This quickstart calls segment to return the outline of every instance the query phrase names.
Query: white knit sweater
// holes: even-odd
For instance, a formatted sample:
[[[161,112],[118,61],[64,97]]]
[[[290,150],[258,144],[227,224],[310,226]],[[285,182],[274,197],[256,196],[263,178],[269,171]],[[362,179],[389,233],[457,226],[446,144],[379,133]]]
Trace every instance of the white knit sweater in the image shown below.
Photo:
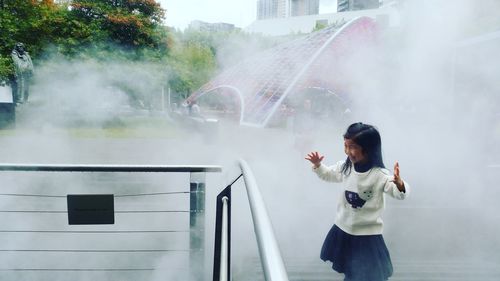
[[[332,166],[328,167],[323,164],[317,168],[313,167],[313,171],[323,180],[333,182],[342,182],[345,191],[341,193],[338,203],[336,219],[335,224],[345,232],[354,235],[369,235],[382,234],[383,228],[383,222],[381,217],[385,204],[385,193],[396,199],[402,200],[409,196],[410,187],[408,183],[404,182],[405,188],[405,192],[400,192],[393,181],[393,177],[387,169],[376,167],[362,173],[356,172],[353,167],[347,176],[340,172],[344,161],[341,161]]]

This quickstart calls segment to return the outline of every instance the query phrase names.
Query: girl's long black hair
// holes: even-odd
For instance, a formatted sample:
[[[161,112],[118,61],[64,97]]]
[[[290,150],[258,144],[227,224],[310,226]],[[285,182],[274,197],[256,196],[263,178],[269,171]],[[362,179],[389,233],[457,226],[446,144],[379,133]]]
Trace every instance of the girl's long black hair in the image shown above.
[[[343,137],[347,139],[351,140],[357,144],[362,147],[362,151],[366,156],[368,162],[367,164],[371,167],[378,167],[385,168],[385,165],[383,163],[381,145],[381,139],[380,135],[378,131],[374,126],[359,122],[350,125],[347,130]],[[348,156],[345,162],[342,167],[341,172],[346,175],[350,173],[353,165]]]

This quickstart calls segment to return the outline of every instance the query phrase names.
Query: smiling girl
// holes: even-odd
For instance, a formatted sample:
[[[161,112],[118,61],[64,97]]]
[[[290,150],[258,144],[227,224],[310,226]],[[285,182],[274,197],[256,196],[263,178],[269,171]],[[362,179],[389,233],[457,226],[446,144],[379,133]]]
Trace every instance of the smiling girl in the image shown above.
[[[344,150],[348,158],[329,167],[325,166],[321,161],[325,158],[317,152],[310,152],[305,159],[313,163],[313,171],[322,179],[326,181],[343,183],[344,191],[339,198],[335,223],[325,238],[321,251],[320,258],[325,261],[331,261],[333,270],[345,274],[345,281],[381,281],[386,280],[392,275],[393,269],[389,253],[382,236],[383,224],[381,217],[385,204],[385,194],[400,200],[407,198],[409,191],[409,186],[400,176],[399,165],[396,161],[394,168],[394,175],[391,175],[384,165],[382,159],[380,134],[375,127],[359,122],[349,126],[344,136]]]

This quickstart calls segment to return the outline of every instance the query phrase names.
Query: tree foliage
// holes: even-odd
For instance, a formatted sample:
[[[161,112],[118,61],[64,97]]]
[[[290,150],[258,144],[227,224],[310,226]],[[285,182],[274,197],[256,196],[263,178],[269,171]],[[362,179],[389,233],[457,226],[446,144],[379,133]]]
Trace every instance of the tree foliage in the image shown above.
[[[12,76],[12,63],[6,62],[15,43],[24,42],[33,58],[41,59],[55,52],[63,55],[71,59],[99,56],[110,58],[133,59],[143,59],[144,55],[148,55],[147,59],[157,59],[165,55],[168,50],[168,31],[161,25],[166,13],[155,0],[75,0],[57,5],[53,0],[2,0],[0,10],[0,25],[1,29],[0,38],[0,79],[6,80]]]
[[[184,98],[203,84],[209,80],[214,73],[216,68],[216,64],[215,57],[209,46],[198,43],[188,42],[183,42],[173,49],[170,63],[172,72],[170,76],[169,83],[172,88],[176,93],[180,93]]]
[[[16,42],[22,42],[30,46],[30,52],[34,54],[40,53],[44,45],[51,41],[53,34],[52,30],[56,24],[55,20],[59,15],[60,8],[56,6],[53,2],[48,0],[40,1],[31,0],[27,1],[4,0],[0,9],[0,53],[4,59],[9,57],[12,49]]]
[[[143,47],[159,47],[161,42],[160,38],[161,34],[157,27],[162,23],[165,13],[158,3],[152,0],[73,0],[70,6],[70,16],[75,20],[89,24],[96,24],[100,28],[98,32],[105,36],[115,44],[132,47],[142,46]]]

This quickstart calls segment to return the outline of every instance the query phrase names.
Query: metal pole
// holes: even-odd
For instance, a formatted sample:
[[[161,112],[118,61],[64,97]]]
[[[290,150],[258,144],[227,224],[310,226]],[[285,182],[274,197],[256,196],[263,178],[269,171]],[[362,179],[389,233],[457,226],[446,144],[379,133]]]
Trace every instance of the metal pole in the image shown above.
[[[165,90],[163,86],[161,88],[161,109],[163,113],[165,110]]]
[[[215,237],[214,242],[213,276],[212,280],[215,281],[230,280],[231,273],[230,271],[231,259],[230,255],[231,251],[231,186],[243,175],[241,175],[217,195],[216,206]]]
[[[205,173],[193,173],[190,174],[190,259],[190,280],[200,281],[205,280],[205,234]]]
[[[171,89],[169,85],[167,93],[167,108],[170,113],[172,111],[171,100]]]
[[[229,218],[228,211],[228,203],[229,199],[226,195],[222,199],[223,204],[222,217],[222,225],[221,242],[220,273],[220,281],[229,281],[228,270],[229,266],[228,262],[229,252],[229,243],[228,239],[229,239],[228,235],[229,227],[228,216]]]

